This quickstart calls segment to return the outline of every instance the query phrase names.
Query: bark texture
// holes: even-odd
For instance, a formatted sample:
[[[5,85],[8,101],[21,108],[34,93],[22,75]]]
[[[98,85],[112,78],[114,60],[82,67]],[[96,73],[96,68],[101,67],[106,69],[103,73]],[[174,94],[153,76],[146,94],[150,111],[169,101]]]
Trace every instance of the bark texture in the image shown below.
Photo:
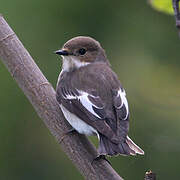
[[[63,133],[68,131],[71,127],[64,118],[64,117],[59,107],[55,97],[55,92],[53,88],[42,73],[28,52],[4,19],[0,14],[0,58],[7,68],[17,83],[31,103],[36,111],[47,127],[53,135],[61,145],[61,147],[74,164],[79,170],[84,177],[89,180],[122,180],[122,179],[109,164],[108,162],[102,159],[95,161],[91,162],[97,155],[96,148],[90,143],[86,137],[77,133],[67,136],[66,136],[62,142],[60,141]]]

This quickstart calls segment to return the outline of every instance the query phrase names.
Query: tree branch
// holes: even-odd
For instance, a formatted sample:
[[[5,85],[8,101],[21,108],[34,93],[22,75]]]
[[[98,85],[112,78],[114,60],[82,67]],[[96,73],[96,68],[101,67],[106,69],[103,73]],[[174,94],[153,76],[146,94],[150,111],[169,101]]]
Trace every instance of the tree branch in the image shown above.
[[[60,141],[63,133],[70,129],[70,126],[65,119],[60,109],[55,97],[55,91],[51,85],[44,76],[29,54],[15,34],[1,15],[0,16],[0,57],[3,62],[11,74],[17,82],[19,86],[27,97],[35,109],[39,116],[53,135],[57,140],[60,145],[61,142],[61,147],[81,173],[86,179],[93,180],[110,180],[122,180],[122,179],[105,160],[101,159],[96,161],[91,161],[97,156],[97,152],[95,148],[88,140],[85,136],[77,133],[73,135],[66,136],[62,142]]]
[[[180,17],[179,6],[179,2],[180,0],[172,0],[174,12],[175,19],[176,21],[176,27],[178,28],[179,38],[180,36]]]

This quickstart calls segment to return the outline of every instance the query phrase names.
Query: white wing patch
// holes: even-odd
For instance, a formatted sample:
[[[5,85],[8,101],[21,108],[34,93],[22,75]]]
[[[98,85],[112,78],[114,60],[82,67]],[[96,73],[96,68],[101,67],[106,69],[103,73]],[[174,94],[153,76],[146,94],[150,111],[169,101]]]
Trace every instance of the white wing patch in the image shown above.
[[[77,99],[77,96],[74,96],[69,94],[67,95],[66,95],[65,99],[70,99],[68,100]]]
[[[101,117],[94,112],[93,107],[93,106],[97,108],[99,108],[91,102],[88,97],[90,95],[88,93],[80,91],[81,95],[78,97],[82,105],[90,112],[97,117],[101,119]]]
[[[119,108],[118,106],[118,109],[122,108],[123,105],[125,105],[126,111],[126,117],[124,118],[125,120],[128,116],[129,112],[128,102],[126,98],[126,94],[125,90],[120,88],[118,91],[118,95],[116,96],[120,96],[122,102],[120,106]]]
[[[86,92],[82,91],[78,91],[79,95],[80,94],[79,96],[75,95],[76,96],[72,95],[69,94],[64,97],[66,99],[72,100],[74,99],[78,99],[85,108],[94,115],[100,119],[103,119],[96,113],[95,112],[93,109],[93,105],[95,108],[101,109],[101,107],[99,107],[94,104],[89,100],[88,96],[94,97],[96,96],[91,95]]]

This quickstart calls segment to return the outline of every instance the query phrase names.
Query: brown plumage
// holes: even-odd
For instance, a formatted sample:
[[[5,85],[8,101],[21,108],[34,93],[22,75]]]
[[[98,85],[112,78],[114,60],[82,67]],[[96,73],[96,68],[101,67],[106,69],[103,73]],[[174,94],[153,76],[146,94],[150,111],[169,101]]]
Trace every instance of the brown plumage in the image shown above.
[[[116,75],[111,69],[103,49],[97,41],[91,38],[81,36],[68,41],[63,47],[62,50],[55,52],[63,56],[63,69],[59,77],[56,92],[57,92],[56,96],[65,117],[72,126],[80,133],[90,135],[96,134],[99,137],[100,141],[98,150],[100,155],[114,155],[121,154],[126,155],[145,154],[128,136],[129,124],[129,111],[127,102],[125,92]]]

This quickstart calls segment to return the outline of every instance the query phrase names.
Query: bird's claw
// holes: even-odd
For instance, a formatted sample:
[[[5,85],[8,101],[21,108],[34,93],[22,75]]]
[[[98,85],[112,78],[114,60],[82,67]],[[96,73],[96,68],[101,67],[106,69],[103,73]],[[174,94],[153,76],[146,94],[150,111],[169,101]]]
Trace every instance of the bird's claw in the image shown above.
[[[105,155],[100,155],[96,157],[96,159],[95,157],[91,163],[92,165],[94,161],[98,161],[98,160],[102,159],[106,161],[111,165],[111,162],[107,159]]]
[[[60,137],[59,143],[61,144],[64,139],[67,135],[71,133],[75,132],[77,131],[73,128],[70,129],[64,133],[63,132],[61,139]]]

